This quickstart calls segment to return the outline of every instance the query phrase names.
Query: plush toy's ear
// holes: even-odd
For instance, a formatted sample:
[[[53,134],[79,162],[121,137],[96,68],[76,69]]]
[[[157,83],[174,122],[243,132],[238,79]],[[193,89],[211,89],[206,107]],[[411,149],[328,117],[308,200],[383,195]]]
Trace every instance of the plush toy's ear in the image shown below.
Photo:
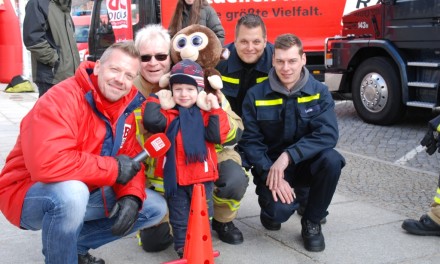
[[[172,109],[176,104],[173,98],[172,99],[172,94],[170,90],[163,89],[155,93],[158,96],[160,103],[162,109],[167,110]]]
[[[207,93],[205,91],[201,91],[198,95],[196,103],[199,108],[206,111],[210,111],[211,109],[211,103],[210,105],[207,101]]]
[[[225,48],[223,48],[222,51],[221,56],[220,58],[224,60],[227,60],[229,58],[230,54],[230,53],[229,49]]]
[[[169,85],[170,73],[165,73],[167,74],[162,75],[159,80],[159,87],[163,88],[167,88]]]
[[[207,78],[211,86],[214,90],[218,90],[223,88],[223,84],[220,76],[218,75],[214,75],[207,77]]]

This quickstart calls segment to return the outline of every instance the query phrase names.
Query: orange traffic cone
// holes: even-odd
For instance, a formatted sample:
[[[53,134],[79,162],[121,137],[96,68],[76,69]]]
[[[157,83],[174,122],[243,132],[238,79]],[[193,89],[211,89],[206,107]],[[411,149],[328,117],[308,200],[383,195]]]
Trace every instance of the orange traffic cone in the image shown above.
[[[165,262],[168,264],[182,264],[186,263],[191,264],[214,264],[214,257],[220,256],[218,251],[213,251],[209,219],[206,200],[205,189],[203,184],[195,184],[194,186],[191,204],[188,226],[185,243],[184,251],[184,255],[182,259],[169,262]]]

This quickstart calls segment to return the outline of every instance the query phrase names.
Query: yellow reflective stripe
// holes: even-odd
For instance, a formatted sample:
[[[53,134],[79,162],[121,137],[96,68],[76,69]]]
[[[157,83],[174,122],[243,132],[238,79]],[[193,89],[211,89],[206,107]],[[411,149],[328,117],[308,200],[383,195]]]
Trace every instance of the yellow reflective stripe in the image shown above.
[[[136,237],[138,240],[138,245],[141,246],[142,246],[142,243],[140,235],[140,231],[138,231],[136,235]]]
[[[279,105],[283,104],[283,99],[281,98],[277,99],[267,100],[256,100],[255,103],[256,106],[270,106]]]
[[[150,182],[153,187],[154,185],[154,189],[155,191],[163,193],[164,191],[163,181],[162,178],[157,178],[151,179],[153,178],[148,178],[148,179]]]
[[[438,125],[436,130],[438,131],[436,132],[440,132],[440,124]]]
[[[299,97],[298,99],[298,103],[304,103],[309,102],[314,100],[318,100],[320,97],[320,93],[314,95],[303,97]]]
[[[266,80],[267,78],[268,80],[268,76],[264,76],[266,77],[260,77],[256,79],[256,83],[260,83]]]
[[[224,147],[220,144],[215,144],[215,149],[216,153],[217,153],[223,150]]]
[[[437,192],[435,196],[434,197],[434,202],[438,204],[440,204],[440,188],[437,188]]]
[[[222,81],[234,84],[239,84],[240,82],[241,81],[237,78],[234,78],[230,77],[222,76]]]
[[[232,212],[238,210],[241,204],[241,202],[233,199],[227,199],[219,198],[218,196],[214,195],[213,196],[213,200],[215,204],[226,204]]]
[[[156,159],[155,159],[151,157],[147,157],[146,161],[145,159],[146,167],[145,174],[147,177],[148,178],[155,178],[154,172],[155,172],[156,163]]]
[[[228,134],[225,142],[228,142],[236,138],[236,134],[237,130],[234,126],[234,128],[230,130]]]
[[[143,125],[142,122],[142,117],[141,108],[136,108],[134,111],[136,127],[136,137],[139,143],[143,146],[144,144],[144,137],[142,133],[140,131],[140,126]]]

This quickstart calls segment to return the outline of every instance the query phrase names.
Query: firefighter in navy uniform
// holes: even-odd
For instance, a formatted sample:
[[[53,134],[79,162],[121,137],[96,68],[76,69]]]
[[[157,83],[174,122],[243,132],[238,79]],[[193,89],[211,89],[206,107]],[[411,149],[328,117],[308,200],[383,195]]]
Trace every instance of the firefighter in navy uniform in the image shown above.
[[[402,224],[402,228],[408,232],[415,235],[432,236],[440,236],[440,175],[439,180],[435,196],[429,212],[421,216],[419,220],[411,219],[406,219]],[[440,115],[430,121],[428,125],[428,130],[421,142],[421,145],[426,147],[426,151],[430,156],[436,151],[440,147],[439,137],[440,127]]]
[[[244,97],[242,118],[245,128],[242,138],[238,145],[249,165],[253,166],[252,170],[259,204],[261,208],[260,219],[263,226],[269,230],[279,230],[283,222],[287,221],[299,206],[292,188],[303,187],[309,187],[310,191],[307,204],[301,221],[302,227],[302,233],[305,249],[309,251],[321,251],[325,249],[325,244],[320,222],[326,215],[338,182],[345,160],[335,149],[339,135],[333,99],[326,86],[313,78],[305,67],[306,57],[300,40],[291,33],[278,36],[274,43],[273,67],[269,73],[268,80],[251,88]]]
[[[233,110],[237,115],[241,116],[241,108],[244,96],[249,88],[266,80],[272,65],[273,44],[267,42],[266,28],[261,18],[257,15],[250,14],[241,17],[237,23],[236,28],[235,42],[227,45],[226,47],[230,52],[229,60],[224,60],[219,63],[216,68],[222,74],[223,86],[222,92],[224,93]]]
[[[225,47],[231,52],[228,60],[221,61],[216,68],[222,74],[223,86],[222,92],[224,93],[234,112],[241,117],[242,113],[242,105],[244,97],[249,88],[264,81],[268,78],[268,74],[272,66],[273,45],[267,41],[267,35],[266,26],[260,16],[253,14],[247,14],[239,19],[235,28],[235,39],[234,43],[229,44]],[[295,191],[297,196],[297,200],[300,204],[300,207],[297,212],[302,215],[306,206],[309,189],[305,187],[298,187]],[[327,218],[323,218],[320,223],[325,223]]]

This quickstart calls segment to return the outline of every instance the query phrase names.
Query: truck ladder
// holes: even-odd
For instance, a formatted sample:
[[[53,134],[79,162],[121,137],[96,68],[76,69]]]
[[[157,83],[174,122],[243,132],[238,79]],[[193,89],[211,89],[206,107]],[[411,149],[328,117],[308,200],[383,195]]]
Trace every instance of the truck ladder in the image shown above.
[[[408,87],[412,87],[431,90],[432,89],[433,89],[437,90],[439,86],[438,81],[437,83],[431,82],[415,81],[411,81],[409,82],[408,83]],[[408,64],[407,65],[412,67],[429,68],[440,68],[440,62],[411,61],[406,63]],[[408,106],[432,109],[436,107],[436,104],[431,102],[427,102],[416,100],[412,100],[414,101],[409,101],[405,104]]]

